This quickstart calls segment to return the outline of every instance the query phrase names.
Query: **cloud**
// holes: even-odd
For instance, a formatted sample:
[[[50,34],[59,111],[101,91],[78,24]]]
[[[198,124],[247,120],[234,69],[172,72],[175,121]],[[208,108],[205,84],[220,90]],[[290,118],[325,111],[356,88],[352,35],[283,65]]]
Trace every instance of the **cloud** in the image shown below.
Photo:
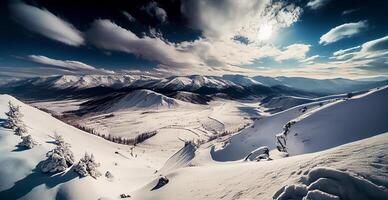
[[[381,51],[388,50],[388,36],[386,36],[381,38],[367,42],[362,45],[362,50],[360,50],[364,52],[377,51]]]
[[[122,11],[122,14],[127,18],[129,22],[135,22],[136,20],[136,18],[135,18],[129,13],[125,11]]]
[[[195,63],[194,56],[178,51],[176,47],[176,44],[165,41],[160,38],[155,38],[146,36],[142,37],[139,37],[129,30],[123,28],[108,20],[95,20],[92,24],[90,28],[86,33],[88,42],[101,49],[117,51],[128,53],[136,55],[144,59],[155,61],[165,65],[176,66],[181,66],[190,63]]]
[[[311,9],[315,10],[322,7],[323,6],[329,2],[331,0],[310,0],[307,4],[306,6],[310,8]]]
[[[309,68],[317,70],[326,70],[330,69],[334,74],[336,70],[337,71],[342,71],[346,70],[346,72],[351,73],[356,73],[364,75],[378,75],[382,73],[388,73],[388,36],[380,38],[366,42],[362,45],[343,50],[338,51],[333,53],[332,61],[325,63],[319,63]]]
[[[356,47],[352,47],[347,49],[341,49],[333,53],[333,56],[338,56],[349,53],[350,52],[352,52],[360,48],[362,46],[354,46]]]
[[[79,46],[85,43],[81,32],[77,30],[74,26],[62,19],[56,16],[47,10],[45,9],[41,9],[22,3],[15,3],[10,5],[11,10],[16,21],[26,28],[33,32],[40,34],[53,40],[61,42],[68,45],[75,46]]]
[[[112,71],[110,71],[102,69],[98,69],[94,67],[78,61],[68,60],[63,60],[53,59],[45,56],[39,55],[29,55],[26,59],[32,62],[47,66],[57,67],[62,69],[69,70],[72,72],[83,72],[104,73],[115,73]]]
[[[303,59],[306,57],[306,53],[310,50],[310,45],[302,44],[294,44],[287,46],[284,51],[280,52],[278,56],[275,57],[275,60],[278,61],[288,60],[292,59],[296,59],[298,60]]]
[[[330,31],[320,37],[320,39],[319,43],[325,45],[338,41],[345,38],[349,38],[359,33],[363,30],[367,28],[367,21],[363,20],[365,21],[361,21],[354,23],[346,23],[331,29]]]
[[[356,61],[368,59],[383,58],[387,58],[388,54],[388,36],[387,36],[380,38],[366,42],[360,46],[353,47],[348,49],[342,50],[337,51],[333,53],[334,58],[338,60]]]
[[[312,56],[302,60],[299,61],[301,62],[311,64],[315,62],[312,62],[321,56],[318,55],[313,55],[315,56]]]
[[[167,14],[165,10],[164,9],[159,7],[157,3],[153,1],[149,3],[144,7],[141,8],[146,11],[149,15],[154,17],[160,21],[161,22],[166,22],[167,18]]]
[[[189,21],[191,26],[196,29],[201,30],[206,37],[210,37],[217,38],[225,36],[230,38],[239,28],[239,26],[245,23],[250,19],[255,18],[257,19],[260,14],[263,10],[265,6],[269,1],[249,0],[236,1],[230,0],[183,0],[181,6],[181,11],[186,17]]]
[[[252,42],[258,41],[258,35],[263,34],[261,30],[263,26],[270,27],[270,31],[274,34],[281,28],[288,27],[299,19],[302,9],[292,4],[282,1],[273,2],[269,0],[242,0],[238,1],[230,0],[182,0],[181,10],[182,14],[187,18],[191,27],[202,31],[204,37],[208,38],[217,39],[233,38],[237,36],[246,38]]]
[[[355,12],[359,10],[360,9],[349,9],[351,10],[347,10],[343,11],[341,15],[347,15]]]

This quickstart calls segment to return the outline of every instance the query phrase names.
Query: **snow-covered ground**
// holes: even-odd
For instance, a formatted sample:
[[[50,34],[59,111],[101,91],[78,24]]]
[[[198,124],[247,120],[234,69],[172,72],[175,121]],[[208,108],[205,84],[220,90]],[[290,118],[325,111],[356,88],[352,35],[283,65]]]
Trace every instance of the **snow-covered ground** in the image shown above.
[[[226,131],[234,134],[239,129],[252,122],[250,118],[251,114],[240,110],[244,105],[231,101],[212,101],[210,105],[196,105],[192,104],[188,106],[178,106],[173,108],[155,109],[142,110],[136,109],[124,110],[110,113],[114,115],[100,114],[94,115],[79,119],[78,123],[93,128],[101,134],[109,134],[113,136],[120,136],[124,138],[132,138],[142,133],[146,132],[157,131],[157,134],[144,142],[137,146],[150,154],[155,155],[155,160],[161,160],[156,163],[162,163],[167,159],[175,152],[181,148],[183,144],[182,140],[190,141],[191,140],[208,140],[208,138],[222,133]]]
[[[0,118],[5,119],[6,117],[4,113],[8,111],[8,100],[21,106],[21,111],[24,115],[23,119],[31,136],[40,144],[29,150],[20,149],[17,145],[21,140],[19,136],[14,135],[12,130],[0,128],[0,199],[97,199],[101,197],[117,197],[122,193],[127,193],[137,188],[146,183],[155,176],[154,173],[156,169],[151,167],[142,153],[135,151],[136,158],[130,154],[130,146],[120,145],[110,142],[98,137],[86,133],[64,123],[54,118],[50,115],[20,102],[11,96],[5,95],[0,95]],[[40,172],[36,167],[39,162],[45,159],[45,153],[54,148],[55,144],[52,144],[54,133],[57,133],[63,136],[66,142],[70,143],[73,152],[77,162],[86,152],[93,153],[97,162],[101,163],[99,169],[103,176],[95,180],[89,176],[81,179],[71,170],[64,173],[51,176]],[[114,179],[108,179],[103,175],[108,171],[114,175]]]
[[[324,151],[269,161],[228,163],[184,168],[169,173],[165,176],[170,180],[168,184],[157,190],[149,191],[156,183],[155,180],[134,193],[134,199],[272,199],[281,193],[284,186],[300,185],[306,189],[305,193],[288,190],[287,197],[278,199],[301,199],[307,195],[307,191],[321,193],[331,194],[332,198],[306,198],[315,200],[338,199],[353,199],[357,200],[368,199],[377,199],[382,200],[388,198],[388,159],[388,133],[380,135]]]
[[[388,125],[386,122],[388,118],[388,87],[383,88],[373,90],[365,94],[359,95],[347,100],[342,99],[332,100],[327,100],[301,105],[273,115],[259,119],[250,127],[238,134],[225,141],[222,148],[212,150],[212,155],[215,160],[224,161],[229,161],[241,159],[253,150],[261,146],[266,146],[276,150],[275,135],[281,133],[285,124],[291,121],[297,122],[291,126],[290,131],[287,137],[287,146],[288,152],[292,155],[313,152],[326,149],[350,142],[380,134],[388,131]]]
[[[150,110],[128,109],[119,109],[111,113],[98,113],[79,119],[79,122],[117,136],[129,137],[142,132],[157,130],[158,134],[135,146],[116,144],[77,129],[54,118],[49,114],[23,103],[8,95],[0,95],[0,118],[5,119],[9,101],[21,106],[21,112],[29,133],[39,146],[26,150],[16,145],[22,140],[9,129],[0,128],[0,199],[59,199],[63,200],[78,199],[119,199],[121,194],[131,195],[130,199],[300,199],[371,199],[388,199],[388,125],[386,121],[388,117],[388,86],[346,99],[329,98],[294,107],[276,114],[263,113],[256,103],[246,103],[217,99],[208,105],[176,106]],[[42,173],[37,167],[38,163],[44,160],[46,152],[54,148],[53,140],[54,133],[61,134],[70,145],[77,163],[86,153],[93,153],[96,161],[102,165],[98,169],[103,175],[96,179],[90,177],[80,178],[70,169],[61,174],[50,175]],[[206,139],[217,133],[236,130],[251,122],[253,116],[259,117],[250,126],[231,136],[227,135],[199,146],[187,141],[194,139]],[[296,121],[290,127],[287,136],[287,148],[289,156],[276,150],[275,135],[283,131],[283,126],[291,121]],[[271,160],[262,160],[258,162],[242,161],[247,154],[262,146],[269,146]],[[60,112],[77,106],[75,102],[63,102],[69,106],[52,106]]]

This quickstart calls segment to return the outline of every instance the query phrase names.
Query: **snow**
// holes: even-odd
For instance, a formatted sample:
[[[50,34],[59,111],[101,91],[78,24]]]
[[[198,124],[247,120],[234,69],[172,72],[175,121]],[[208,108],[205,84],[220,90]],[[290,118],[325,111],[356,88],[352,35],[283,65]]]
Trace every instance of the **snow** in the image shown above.
[[[275,139],[275,135],[282,132],[285,124],[290,121],[296,121],[296,124],[292,125],[287,137],[287,147],[289,155],[294,155],[319,151],[350,142],[373,136],[388,131],[388,124],[385,122],[388,117],[388,91],[388,86],[347,100],[340,100],[321,102],[317,102],[301,105],[267,117],[263,117],[256,121],[252,127],[247,129],[225,141],[225,147],[221,149],[213,149],[212,154],[213,159],[220,161],[230,161],[242,159],[252,150],[261,146],[267,146],[271,149],[276,149]],[[307,108],[307,112],[300,112],[303,107]],[[322,107],[319,103],[323,103]]]
[[[107,118],[105,114],[97,114],[78,119],[80,123],[106,131],[115,136],[131,137],[144,132],[158,130],[155,136],[136,146],[120,145],[77,129],[54,118],[49,114],[23,103],[8,95],[0,95],[0,118],[5,119],[9,100],[19,106],[28,132],[39,145],[27,150],[16,147],[22,139],[13,134],[13,130],[0,128],[0,199],[27,199],[31,200],[52,199],[119,199],[121,195],[133,199],[282,199],[290,197],[302,199],[387,199],[388,191],[388,133],[386,121],[387,117],[388,87],[383,87],[345,100],[344,97],[323,99],[291,108],[275,114],[268,114],[257,108],[258,103],[248,103],[216,99],[207,105],[187,106],[166,107],[164,96],[153,99],[158,95],[148,91],[140,91],[142,95],[139,99],[144,100],[144,93],[152,96],[144,103],[128,104],[129,100],[119,103],[112,116]],[[40,162],[46,159],[45,154],[57,147],[54,133],[61,135],[74,155],[74,161],[84,160],[84,164],[94,160],[88,169],[87,165],[70,164],[63,172],[49,174],[41,173],[38,167]],[[296,123],[289,126],[289,132],[286,136],[288,156],[276,150],[275,135],[282,132],[284,125],[291,121]],[[242,161],[250,152],[259,155],[268,151],[271,159],[258,162]],[[237,132],[231,136],[226,135],[206,143],[199,147],[188,141],[208,139],[224,131]],[[92,176],[81,177],[73,170],[82,165],[83,173],[93,171]],[[200,83],[210,84],[217,80],[194,77]],[[141,105],[151,106],[164,105],[163,109],[144,109]],[[261,115],[252,125],[250,117]],[[129,105],[136,105],[138,109],[127,109]],[[97,176],[95,169],[106,176]],[[251,125],[241,131],[237,131],[247,125]],[[84,152],[89,153],[86,160]],[[67,102],[71,106],[74,102]],[[93,160],[89,154],[93,154]]]
[[[169,158],[159,172],[160,173],[166,173],[173,170],[184,167],[186,167],[189,163],[195,156],[195,152],[197,148],[192,142],[185,142],[184,147],[183,147],[177,152]]]
[[[167,97],[161,94],[154,92],[150,90],[143,89],[141,90],[136,90],[127,94],[105,110],[106,113],[121,111],[128,109],[140,109],[144,110],[151,109],[170,109],[178,107],[181,104],[185,105],[187,103]]]
[[[156,179],[135,192],[132,196],[135,199],[141,199],[145,200],[152,199],[170,199],[174,198],[183,199],[271,199],[277,194],[281,194],[285,186],[301,185],[300,180],[303,180],[306,175],[313,184],[317,178],[330,177],[336,177],[336,174],[345,174],[343,178],[339,175],[339,181],[345,181],[341,186],[342,190],[345,194],[351,196],[356,189],[355,195],[365,193],[370,194],[370,191],[377,191],[373,199],[385,199],[378,195],[385,197],[388,193],[388,161],[384,159],[387,155],[388,149],[388,132],[380,135],[320,152],[302,155],[262,162],[242,162],[207,165],[183,168],[176,170],[164,175],[169,179],[169,183],[158,190],[149,191],[156,183]],[[299,191],[304,194],[305,190],[302,188],[310,189],[305,187],[289,189],[295,194]],[[372,184],[374,185],[367,192],[363,187]],[[315,188],[310,183],[306,182],[313,192]],[[355,185],[364,189],[359,189],[353,188],[354,184]],[[331,185],[321,189],[324,191]],[[313,195],[311,191],[310,197]]]
[[[296,185],[290,185],[280,190],[274,195],[274,199],[278,200],[295,199],[300,199],[302,198],[307,200],[311,199],[332,200],[349,199],[353,200],[376,199],[388,199],[388,192],[385,187],[377,185],[366,179],[353,174],[341,171],[326,167],[317,167],[309,171],[307,176],[302,178],[301,180],[307,182]]]
[[[101,197],[107,197],[114,198],[120,194],[133,190],[146,183],[157,175],[154,175],[155,169],[151,168],[148,162],[140,156],[136,158],[131,157],[129,153],[130,147],[109,142],[101,138],[86,133],[55,119],[50,115],[23,103],[8,95],[0,95],[0,118],[5,118],[5,112],[8,111],[8,101],[10,100],[17,105],[21,105],[21,113],[24,115],[23,120],[27,127],[29,134],[40,144],[29,150],[19,150],[15,147],[20,141],[20,137],[14,135],[12,130],[0,128],[0,195],[1,199],[53,199],[61,197],[63,199],[97,199]],[[76,160],[84,156],[85,151],[91,153],[102,163],[99,169],[102,173],[109,171],[117,178],[112,182],[105,178],[94,179],[90,177],[79,179],[76,173],[69,169],[62,173],[51,175],[47,175],[36,169],[38,163],[44,160],[46,153],[54,148],[53,139],[54,132],[61,134],[66,142],[70,143],[72,151]],[[84,189],[77,188],[87,188],[91,192],[85,193]],[[120,152],[123,156],[115,154],[116,151]]]

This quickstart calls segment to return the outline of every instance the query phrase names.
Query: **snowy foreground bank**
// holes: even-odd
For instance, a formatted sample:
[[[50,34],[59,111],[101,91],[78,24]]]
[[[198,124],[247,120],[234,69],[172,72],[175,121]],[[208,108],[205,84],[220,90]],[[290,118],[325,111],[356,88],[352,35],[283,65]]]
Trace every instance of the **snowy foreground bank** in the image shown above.
[[[350,122],[340,122],[330,121],[333,112],[338,112],[339,120],[354,116],[345,113],[355,109],[361,109],[364,114],[356,123],[361,123],[380,110],[379,119],[385,116],[387,89],[385,88],[350,100],[326,104],[298,115],[295,110],[288,110],[282,113],[259,120],[255,124],[256,128],[248,128],[232,138],[230,143],[217,150],[206,144],[197,149],[189,143],[170,158],[161,169],[155,169],[146,153],[138,152],[134,154],[131,146],[116,144],[72,127],[35,108],[29,106],[8,95],[0,95],[0,124],[5,122],[9,101],[21,106],[20,111],[29,134],[38,144],[31,149],[21,148],[18,144],[22,141],[21,137],[14,134],[13,130],[0,127],[0,199],[30,199],[34,200],[55,199],[63,200],[80,199],[210,199],[337,199],[359,200],[364,199],[388,199],[388,137],[386,121],[366,121],[372,125],[361,130],[338,128],[342,124],[348,126]],[[47,158],[46,153],[56,147],[54,133],[62,135],[64,140],[69,144],[76,164],[87,153],[94,155],[95,162],[101,164],[97,167],[101,175],[96,178],[91,176],[81,177],[74,170],[74,165],[60,173],[52,174],[43,173],[38,164]],[[273,161],[245,162],[241,159],[256,146],[268,145],[274,153],[274,135],[281,131],[281,127],[290,120],[297,120],[295,126],[291,127],[290,142],[290,157],[273,156]],[[340,137],[334,145],[325,144],[321,147],[314,145],[323,140],[322,135],[328,133],[320,129],[326,126],[328,132],[339,130],[351,139]],[[263,127],[274,127],[277,131],[261,139],[260,122]],[[308,137],[312,141],[303,149],[295,148],[302,145],[297,136]],[[280,119],[277,123],[265,124],[270,119]],[[364,133],[370,129],[370,134]],[[260,133],[255,135],[256,130]]]

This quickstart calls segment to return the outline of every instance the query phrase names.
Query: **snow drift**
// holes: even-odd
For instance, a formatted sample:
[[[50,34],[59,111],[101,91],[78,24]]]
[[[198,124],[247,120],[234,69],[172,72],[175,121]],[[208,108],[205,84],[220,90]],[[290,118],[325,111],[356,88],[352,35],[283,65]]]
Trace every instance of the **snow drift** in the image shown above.
[[[189,163],[195,156],[196,146],[191,142],[185,142],[185,145],[181,149],[168,159],[164,165],[160,170],[161,171],[158,172],[163,174],[179,168],[186,167]]]

